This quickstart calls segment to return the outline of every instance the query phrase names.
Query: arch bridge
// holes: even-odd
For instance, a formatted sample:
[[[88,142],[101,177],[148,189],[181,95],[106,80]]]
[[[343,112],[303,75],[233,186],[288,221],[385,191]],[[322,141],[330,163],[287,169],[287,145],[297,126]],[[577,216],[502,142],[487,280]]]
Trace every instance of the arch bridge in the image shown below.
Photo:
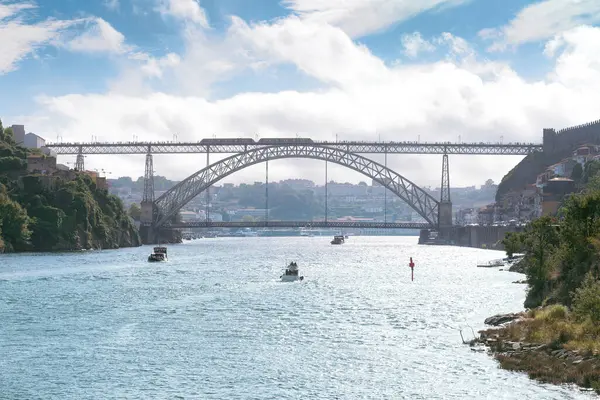
[[[409,205],[427,222],[419,227],[428,226],[434,228],[452,225],[452,206],[450,200],[448,168],[448,156],[444,153],[443,160],[441,197],[439,201],[409,180],[387,167],[387,157],[384,165],[357,154],[338,148],[312,144],[287,144],[261,147],[238,153],[212,164],[209,163],[207,154],[207,166],[185,179],[156,199],[152,197],[154,193],[152,173],[153,169],[152,154],[146,155],[146,169],[144,198],[142,202],[142,223],[153,231],[170,224],[181,208],[194,198],[203,192],[207,192],[208,188],[229,175],[248,167],[261,163],[266,163],[268,181],[268,161],[289,158],[298,158],[313,159],[325,161],[326,169],[329,162],[340,165],[361,173],[382,185]],[[216,226],[220,224],[209,223],[207,214],[207,222],[204,226]],[[386,223],[384,227],[392,227]],[[326,217],[324,223],[328,222]]]

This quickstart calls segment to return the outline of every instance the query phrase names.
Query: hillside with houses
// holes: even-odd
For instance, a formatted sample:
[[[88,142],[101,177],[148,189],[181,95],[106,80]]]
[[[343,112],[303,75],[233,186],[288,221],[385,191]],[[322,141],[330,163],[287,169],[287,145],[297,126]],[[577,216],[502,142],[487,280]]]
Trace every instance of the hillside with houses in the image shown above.
[[[498,188],[495,202],[479,208],[460,210],[457,214],[457,222],[463,224],[494,225],[521,225],[540,217],[557,215],[559,209],[569,195],[580,191],[594,179],[600,169],[600,120],[562,130],[544,129],[544,153],[536,153],[528,155],[504,177]]]

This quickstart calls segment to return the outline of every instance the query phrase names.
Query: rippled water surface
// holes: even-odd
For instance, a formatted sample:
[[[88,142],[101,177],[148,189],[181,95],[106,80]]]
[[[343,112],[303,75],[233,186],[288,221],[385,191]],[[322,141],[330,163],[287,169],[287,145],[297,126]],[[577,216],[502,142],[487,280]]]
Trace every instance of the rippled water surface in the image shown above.
[[[169,246],[169,263],[146,263],[150,247],[83,253],[0,256],[0,399],[106,399],[110,398],[255,399],[549,399],[589,398],[575,389],[538,384],[524,375],[500,370],[492,358],[462,345],[457,327],[469,325],[481,330],[484,318],[495,313],[521,310],[525,286],[511,283],[523,276],[494,269],[477,268],[475,263],[503,256],[498,252],[462,248],[416,246],[417,237],[352,237],[342,246],[330,246],[328,237],[299,238],[235,238],[205,239]],[[283,266],[296,259],[306,280],[299,283],[279,283]],[[408,256],[416,260],[415,281],[411,283]]]

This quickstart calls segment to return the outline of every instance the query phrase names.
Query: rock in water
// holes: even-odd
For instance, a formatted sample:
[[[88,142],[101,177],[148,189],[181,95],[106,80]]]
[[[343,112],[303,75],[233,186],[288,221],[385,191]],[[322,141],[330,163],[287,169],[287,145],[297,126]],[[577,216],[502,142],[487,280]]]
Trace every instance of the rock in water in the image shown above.
[[[486,325],[497,326],[507,323],[519,318],[522,315],[513,313],[508,313],[510,314],[500,314],[490,317],[486,318],[484,322]]]

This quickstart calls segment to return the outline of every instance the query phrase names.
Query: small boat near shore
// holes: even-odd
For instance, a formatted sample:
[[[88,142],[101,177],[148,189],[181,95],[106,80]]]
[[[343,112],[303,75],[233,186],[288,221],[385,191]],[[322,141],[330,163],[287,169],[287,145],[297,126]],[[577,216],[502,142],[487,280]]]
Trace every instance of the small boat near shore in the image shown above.
[[[478,264],[477,267],[484,268],[490,268],[501,267],[505,265],[505,264],[504,260],[500,259],[496,259],[498,260],[492,260],[482,264]]]
[[[167,248],[163,246],[158,246],[153,248],[153,253],[149,255],[148,260],[148,262],[163,262],[168,260],[167,253]]]
[[[283,275],[280,277],[283,282],[286,282],[301,281],[305,278],[303,276],[299,276],[299,272],[298,267],[296,262],[291,262],[286,269]]]

